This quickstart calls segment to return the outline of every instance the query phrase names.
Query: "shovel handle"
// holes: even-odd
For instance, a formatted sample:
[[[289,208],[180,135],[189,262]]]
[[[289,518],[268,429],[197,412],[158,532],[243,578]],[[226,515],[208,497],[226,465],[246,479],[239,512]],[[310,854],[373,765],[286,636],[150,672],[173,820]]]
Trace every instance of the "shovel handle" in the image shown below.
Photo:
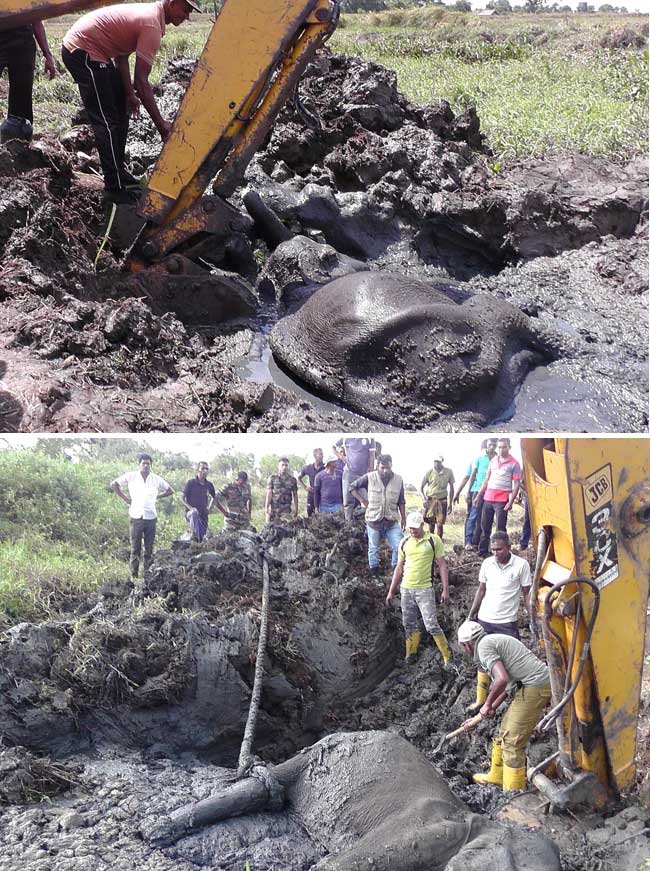
[[[464,725],[446,735],[444,739],[446,741],[472,729],[480,723],[484,719],[482,714],[480,712],[466,721]],[[506,697],[507,693],[504,691],[494,702],[491,706],[491,710],[496,710]]]

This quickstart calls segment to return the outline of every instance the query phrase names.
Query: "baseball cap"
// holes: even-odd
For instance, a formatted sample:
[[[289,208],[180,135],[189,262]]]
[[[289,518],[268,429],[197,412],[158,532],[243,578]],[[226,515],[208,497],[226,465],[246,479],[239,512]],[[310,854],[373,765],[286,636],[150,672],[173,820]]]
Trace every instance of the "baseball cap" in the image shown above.
[[[406,526],[409,528],[416,528],[420,526],[424,523],[424,518],[420,512],[415,511],[408,514],[406,521]]]
[[[441,455],[437,455],[439,456],[434,457],[434,462],[444,462],[444,457]]]
[[[185,3],[189,6],[195,11],[201,13],[202,11],[197,0],[185,0]]]
[[[331,463],[337,463],[339,458],[334,454],[332,453],[327,455],[327,457],[325,461],[325,465],[327,465]]]
[[[485,630],[477,621],[465,620],[458,629],[458,639],[459,643],[473,643],[481,634],[485,634]]]

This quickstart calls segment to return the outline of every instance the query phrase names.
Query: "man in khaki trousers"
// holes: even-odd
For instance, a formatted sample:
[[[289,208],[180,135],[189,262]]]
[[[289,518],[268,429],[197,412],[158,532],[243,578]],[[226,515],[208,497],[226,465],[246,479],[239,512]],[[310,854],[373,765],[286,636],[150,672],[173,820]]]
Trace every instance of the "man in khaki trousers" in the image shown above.
[[[504,634],[487,634],[479,623],[467,620],[458,628],[458,642],[483,672],[491,677],[490,690],[480,712],[485,719],[494,714],[493,706],[504,691],[516,689],[513,699],[502,720],[497,735],[493,740],[491,766],[488,772],[475,774],[473,778],[476,783],[502,786],[504,791],[526,789],[526,747],[540,716],[551,698],[551,691],[548,667],[519,640]]]

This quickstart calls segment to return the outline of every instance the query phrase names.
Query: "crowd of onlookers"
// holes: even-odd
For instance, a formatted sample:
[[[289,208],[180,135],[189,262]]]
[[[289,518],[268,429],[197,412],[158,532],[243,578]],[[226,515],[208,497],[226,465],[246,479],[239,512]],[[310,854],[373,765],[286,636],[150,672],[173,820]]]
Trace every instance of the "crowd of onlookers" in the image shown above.
[[[484,719],[493,715],[509,688],[516,690],[494,742],[490,771],[474,775],[477,783],[519,789],[525,786],[525,749],[538,718],[551,696],[547,666],[520,641],[518,616],[522,598],[530,611],[531,571],[527,560],[512,553],[506,528],[509,513],[523,488],[522,472],[506,438],[489,438],[483,441],[480,455],[471,461],[457,490],[453,472],[445,466],[443,456],[436,456],[420,484],[421,509],[407,513],[404,480],[393,468],[392,456],[381,452],[381,445],[370,436],[341,437],[326,457],[320,447],[313,450],[313,460],[293,474],[287,456],[279,459],[277,471],[270,475],[266,485],[265,516],[268,523],[298,517],[298,484],[307,492],[307,513],[342,513],[346,522],[352,522],[355,510],[363,511],[367,532],[369,573],[380,585],[380,542],[385,538],[391,550],[392,573],[385,604],[390,608],[398,592],[405,635],[405,663],[415,662],[423,636],[422,625],[440,653],[445,671],[458,671],[458,660],[438,620],[435,575],[437,567],[441,584],[440,603],[447,606],[450,596],[447,564],[442,538],[447,517],[466,489],[465,548],[476,549],[482,557],[477,589],[467,618],[458,629],[458,644],[478,665],[476,709]],[[217,490],[208,478],[209,464],[200,461],[194,477],[187,481],[181,496],[191,537],[200,542],[207,534],[210,511],[221,512],[228,530],[251,529],[252,495],[246,470]],[[131,575],[137,580],[142,546],[145,573],[151,562],[156,523],[155,499],[173,494],[171,486],[151,470],[152,457],[142,454],[137,468],[112,481],[113,491],[128,503],[131,523]],[[521,546],[528,544],[530,529],[527,511]]]

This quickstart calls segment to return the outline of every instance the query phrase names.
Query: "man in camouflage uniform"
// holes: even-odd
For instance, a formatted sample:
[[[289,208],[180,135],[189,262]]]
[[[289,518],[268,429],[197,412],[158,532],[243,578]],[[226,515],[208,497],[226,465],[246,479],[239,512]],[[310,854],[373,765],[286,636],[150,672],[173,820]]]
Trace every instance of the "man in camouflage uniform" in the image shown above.
[[[265,511],[267,522],[298,516],[298,501],[297,482],[294,476],[289,472],[289,462],[287,457],[281,457],[278,464],[278,472],[269,477],[267,484]]]
[[[231,531],[251,528],[250,520],[252,507],[252,496],[247,473],[240,470],[235,481],[224,485],[216,494],[214,505],[224,516],[224,529]]]
[[[434,459],[433,467],[426,473],[421,484],[421,491],[423,499],[424,520],[428,525],[431,532],[437,534],[442,540],[445,523],[448,515],[452,513],[454,496],[454,476],[452,471],[444,466],[444,459],[441,455]]]

